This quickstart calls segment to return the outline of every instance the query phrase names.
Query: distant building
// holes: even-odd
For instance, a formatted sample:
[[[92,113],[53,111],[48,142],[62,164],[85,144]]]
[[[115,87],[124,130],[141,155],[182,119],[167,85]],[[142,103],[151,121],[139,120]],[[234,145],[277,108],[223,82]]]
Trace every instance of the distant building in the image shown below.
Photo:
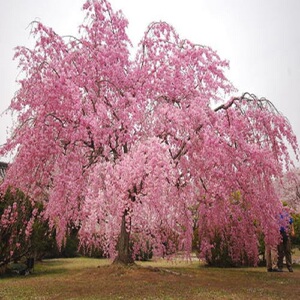
[[[7,167],[8,167],[8,164],[3,162],[0,162],[0,181],[2,181],[4,179]]]

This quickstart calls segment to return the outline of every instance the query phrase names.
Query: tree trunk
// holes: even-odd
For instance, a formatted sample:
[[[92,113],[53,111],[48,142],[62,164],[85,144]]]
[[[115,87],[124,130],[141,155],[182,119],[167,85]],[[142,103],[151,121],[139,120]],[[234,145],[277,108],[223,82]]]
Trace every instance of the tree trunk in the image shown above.
[[[0,275],[2,275],[6,273],[8,264],[0,264]]]
[[[114,260],[113,264],[116,264],[129,265],[134,263],[133,255],[132,254],[132,250],[130,246],[130,231],[126,230],[126,216],[127,216],[128,212],[126,209],[122,217],[121,230],[121,231],[117,245],[117,249],[118,253],[117,257]],[[128,224],[127,223],[127,227],[129,225],[129,229],[131,225],[131,224]]]

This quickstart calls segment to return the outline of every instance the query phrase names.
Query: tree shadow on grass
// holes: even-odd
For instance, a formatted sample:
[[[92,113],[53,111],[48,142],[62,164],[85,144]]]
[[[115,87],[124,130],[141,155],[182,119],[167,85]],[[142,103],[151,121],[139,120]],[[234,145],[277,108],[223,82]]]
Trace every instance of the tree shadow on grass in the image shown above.
[[[57,259],[52,259],[50,260],[46,260],[38,262],[36,265],[32,274],[33,275],[50,274],[48,275],[61,274],[67,272],[68,268],[67,269],[67,265],[71,264],[71,262],[59,260]]]
[[[40,276],[45,274],[54,275],[61,274],[67,272],[67,265],[71,263],[71,262],[56,260],[48,260],[46,261],[40,261],[36,264],[35,265],[33,269],[27,272],[21,272],[19,271],[27,267],[25,266],[27,265],[20,263],[16,263],[10,264],[7,270],[7,272],[1,275],[0,278],[5,279],[5,278],[20,277],[28,277],[26,276],[35,277]]]

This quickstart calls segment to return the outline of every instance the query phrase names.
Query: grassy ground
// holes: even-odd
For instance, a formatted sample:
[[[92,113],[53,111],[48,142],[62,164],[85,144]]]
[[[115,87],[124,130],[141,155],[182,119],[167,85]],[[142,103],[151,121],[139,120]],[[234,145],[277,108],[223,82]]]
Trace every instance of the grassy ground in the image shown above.
[[[300,299],[300,266],[295,266],[293,274],[286,271],[282,273],[268,273],[264,267],[252,268],[233,268],[229,269],[209,268],[196,262],[189,263],[183,262],[172,263],[161,260],[151,262],[139,263],[136,267],[126,268],[112,266],[108,260],[82,258],[68,259],[46,260],[36,265],[33,274],[26,276],[0,277],[0,299],[34,299],[38,300],[51,299],[132,299],[136,300],[157,299],[164,299],[168,300],[177,299],[260,299]]]

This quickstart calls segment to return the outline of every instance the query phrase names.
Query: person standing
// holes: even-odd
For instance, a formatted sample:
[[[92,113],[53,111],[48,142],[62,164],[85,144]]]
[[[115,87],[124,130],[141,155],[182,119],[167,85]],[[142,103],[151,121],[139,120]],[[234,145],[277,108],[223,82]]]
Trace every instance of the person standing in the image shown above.
[[[266,245],[265,255],[267,271],[270,272],[277,272],[278,270],[277,266],[278,260],[278,255],[277,246],[273,247],[269,245]]]
[[[295,235],[294,226],[292,217],[288,216],[290,215],[286,213],[280,216],[282,221],[285,222],[284,219],[287,218],[288,220],[287,224],[280,226],[281,241],[278,246],[278,271],[281,272],[283,271],[283,260],[285,256],[287,270],[288,268],[289,272],[293,272],[292,264],[291,243],[291,237]]]

